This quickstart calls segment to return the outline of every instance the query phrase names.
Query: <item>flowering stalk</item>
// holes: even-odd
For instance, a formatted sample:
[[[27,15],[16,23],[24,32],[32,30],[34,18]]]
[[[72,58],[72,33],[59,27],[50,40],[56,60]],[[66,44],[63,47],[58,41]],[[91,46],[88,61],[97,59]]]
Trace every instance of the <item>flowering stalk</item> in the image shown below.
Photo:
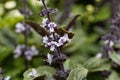
[[[69,23],[65,29],[59,27],[59,25],[58,25],[54,22],[52,20],[50,15],[53,13],[59,12],[58,11],[57,9],[54,9],[47,7],[46,3],[45,5],[45,0],[39,0],[43,3],[44,9],[38,14],[41,16],[43,16],[47,18],[43,18],[42,25],[40,25],[37,23],[33,21],[26,21],[26,23],[32,27],[39,34],[43,37],[43,42],[46,48],[47,47],[48,47],[50,51],[47,56],[47,60],[45,60],[46,62],[57,70],[57,72],[55,76],[56,79],[59,80],[66,80],[67,77],[69,73],[69,71],[67,71],[64,69],[63,62],[66,61],[67,57],[62,53],[62,48],[66,43],[70,42],[70,38],[71,40],[74,34],[70,32],[67,31],[71,28],[71,27],[73,24],[75,20],[78,16],[78,15],[74,17],[74,19]]]
[[[57,25],[53,22],[52,21],[50,17],[50,12],[48,10],[47,6],[46,5],[45,3],[44,0],[42,0],[42,2],[47,13],[48,22],[49,22],[48,27],[51,28],[49,29],[51,33],[51,36],[53,38],[53,41],[50,42],[50,43],[48,43],[48,44],[45,42],[45,44],[47,44],[48,46],[50,46],[50,50],[53,51],[57,55],[57,57],[60,57],[62,54],[60,47],[59,46],[62,46],[57,43],[58,40],[57,40],[57,37],[56,34],[54,30],[56,26],[57,27]],[[59,63],[59,70],[57,74],[57,77],[63,77],[64,80],[67,77],[67,75],[64,69],[64,67],[63,67],[63,61],[58,60],[58,63]],[[64,74],[64,76],[63,75],[61,76],[61,74],[58,73],[61,72]],[[61,41],[62,38],[59,39],[59,42]],[[51,56],[48,54],[48,59],[49,59],[49,56]],[[47,38],[47,36],[45,36]],[[50,38],[48,39],[49,40]],[[62,41],[65,42],[65,41]],[[64,39],[63,39],[64,40]]]
[[[54,22],[52,20],[50,15],[53,13],[57,13],[58,11],[59,10],[47,7],[46,3],[45,5],[45,0],[38,0],[41,1],[44,7],[44,9],[40,11],[39,15],[43,17],[44,17],[42,21],[42,25],[39,25],[37,22],[33,21],[26,21],[26,23],[32,27],[37,33],[43,37],[43,42],[45,47],[48,47],[50,51],[47,55],[47,59],[43,61],[49,62],[48,63],[48,64],[56,69],[56,74],[54,76],[56,80],[66,80],[69,74],[69,70],[65,70],[63,65],[64,61],[66,61],[67,58],[66,55],[65,56],[62,52],[63,45],[64,47],[66,44],[66,43],[70,42],[74,35],[73,33],[68,31],[73,25],[75,21],[79,15],[76,15],[70,22],[66,27],[65,29],[62,28]]]
[[[22,33],[24,36],[24,44],[20,45],[18,45],[14,51],[14,58],[17,58],[21,56],[22,55],[23,55],[25,59],[25,64],[27,70],[28,68],[28,61],[32,60],[33,55],[34,56],[37,56],[38,55],[38,51],[35,46],[30,46],[32,47],[28,46],[28,36],[31,30],[30,26],[25,23],[25,22],[27,19],[28,15],[31,15],[31,12],[27,10],[27,0],[23,0],[24,2],[24,8],[19,10],[21,11],[20,12],[24,15],[24,19],[22,23],[20,23],[16,24],[16,32],[18,33]]]
[[[104,36],[103,39],[105,40],[105,44],[103,48],[104,53],[105,53],[107,58],[109,58],[109,53],[111,53],[112,51],[119,52],[117,51],[119,50],[116,51],[115,46],[115,44],[119,44],[120,42],[120,36],[119,38],[120,34],[119,35],[120,27],[120,22],[119,24],[120,20],[120,16],[119,15],[115,15],[114,19],[112,21],[112,26],[110,27],[110,31],[108,35]]]

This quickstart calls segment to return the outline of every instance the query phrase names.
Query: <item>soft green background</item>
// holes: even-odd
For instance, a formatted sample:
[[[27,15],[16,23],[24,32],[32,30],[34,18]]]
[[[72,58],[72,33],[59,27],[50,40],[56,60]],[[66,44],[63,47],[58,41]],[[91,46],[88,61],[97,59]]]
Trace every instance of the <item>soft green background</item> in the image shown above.
[[[110,26],[109,19],[113,17],[112,14],[111,4],[109,1],[101,0],[51,0],[45,0],[47,1],[47,5],[53,8],[57,8],[59,9],[59,13],[55,15],[52,15],[52,19],[57,23],[62,26],[67,25],[72,18],[76,15],[79,14],[81,15],[76,21],[72,29],[75,35],[71,43],[67,44],[63,49],[63,52],[69,57],[70,61],[74,61],[74,64],[85,65],[86,61],[90,58],[95,56],[97,53],[102,52],[103,41],[101,41],[101,37],[107,33],[108,31],[108,27]],[[23,74],[25,70],[25,59],[22,57],[15,59],[13,57],[13,51],[16,45],[24,43],[24,36],[21,34],[17,34],[15,31],[15,24],[23,21],[24,17],[18,10],[19,9],[23,8],[23,0],[0,0],[0,67],[2,67],[4,71],[4,77],[9,75],[13,78],[10,80],[23,80]],[[33,60],[29,62],[29,68],[36,68],[44,65],[43,61],[45,58],[43,57],[47,55],[47,50],[41,45],[42,43],[42,37],[37,34],[33,29],[29,36],[28,40],[28,44],[31,45],[35,45],[39,51],[39,56],[33,58]],[[28,9],[32,11],[33,15],[29,16],[28,15],[28,20],[32,20],[36,21],[41,24],[42,17],[38,17],[40,16],[38,15],[40,11],[43,7],[41,3],[36,0],[28,0]],[[100,72],[91,72],[91,75],[90,72],[87,78],[89,78],[86,80],[104,80],[102,75],[101,77]],[[120,80],[119,75],[115,70],[107,80]],[[70,75],[74,74],[74,70]],[[119,79],[111,79],[115,77]],[[68,68],[67,63],[66,64],[66,68]],[[99,70],[98,68],[98,71],[102,71],[101,69]],[[67,79],[70,80],[74,80],[72,79]],[[119,10],[118,11],[117,13],[119,13]],[[87,69],[89,69],[88,66]],[[104,64],[106,63],[101,63]],[[119,9],[119,5],[118,8]]]

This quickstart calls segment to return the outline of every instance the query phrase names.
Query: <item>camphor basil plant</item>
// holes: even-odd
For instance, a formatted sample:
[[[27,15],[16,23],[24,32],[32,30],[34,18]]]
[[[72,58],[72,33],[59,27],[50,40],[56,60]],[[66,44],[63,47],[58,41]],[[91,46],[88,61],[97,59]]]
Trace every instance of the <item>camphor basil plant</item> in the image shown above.
[[[58,10],[53,8],[47,7],[45,0],[37,0],[40,1],[42,3],[44,8],[41,10],[39,14],[40,18],[42,18],[42,22],[40,22],[40,24],[35,21],[29,20],[25,20],[25,24],[29,25],[32,28],[42,37],[43,41],[42,41],[45,48],[44,49],[48,50],[46,57],[48,58],[43,61],[47,62],[46,66],[41,66],[37,68],[28,69],[28,70],[24,72],[23,77],[24,75],[24,80],[97,80],[98,77],[100,79],[98,80],[119,80],[120,78],[118,74],[117,75],[120,66],[119,66],[120,64],[119,45],[118,46],[120,39],[119,41],[119,37],[120,17],[117,15],[112,21],[112,27],[110,27],[110,32],[108,35],[104,36],[103,35],[104,44],[105,44],[102,51],[95,56],[96,57],[91,58],[82,64],[76,63],[67,57],[62,51],[65,45],[66,46],[69,42],[70,44],[71,40],[74,36],[74,34],[70,31],[69,31],[77,18],[77,17],[81,15],[76,15],[70,22],[67,26],[63,27],[62,27],[55,22],[54,22],[52,18],[52,14],[57,14],[58,12]],[[31,47],[29,51],[29,53],[35,53],[35,52],[39,53],[35,50],[36,49]],[[28,60],[31,60],[31,57],[29,57]],[[114,79],[114,74],[116,78],[117,79]],[[96,76],[97,76],[97,78],[93,78]],[[17,32],[19,32],[18,30]],[[33,52],[32,51],[33,49]]]
[[[119,4],[120,0],[0,0],[0,80],[120,80],[120,25]],[[114,14],[119,13],[116,15]]]
[[[79,15],[76,15],[72,21],[64,28],[63,28],[55,22],[52,20],[51,15],[54,14],[55,14],[59,11],[56,9],[50,8],[46,6],[45,0],[41,0],[42,5],[43,3],[44,8],[45,9],[41,10],[39,14],[43,19],[41,23],[41,25],[40,25],[34,21],[26,21],[26,23],[30,26],[43,38],[43,42],[45,49],[49,48],[49,51],[47,55],[47,59],[45,61],[50,65],[45,67],[44,66],[37,69],[33,69],[29,70],[28,71],[24,73],[24,79],[27,80],[33,79],[36,80],[66,80],[70,72],[70,70],[66,70],[63,65],[67,58],[67,56],[62,53],[62,49],[67,43],[71,42],[72,37],[73,39],[74,34],[68,30],[72,27],[72,26],[75,20]],[[52,67],[49,67],[50,66]]]

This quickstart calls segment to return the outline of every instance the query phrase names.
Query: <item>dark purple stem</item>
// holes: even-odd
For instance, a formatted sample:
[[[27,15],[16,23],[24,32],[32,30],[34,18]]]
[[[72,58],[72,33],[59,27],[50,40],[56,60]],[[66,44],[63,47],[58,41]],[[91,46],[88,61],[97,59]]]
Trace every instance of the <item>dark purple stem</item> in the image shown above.
[[[47,16],[50,23],[52,21],[50,17],[50,12],[49,14],[48,9],[44,1],[45,0],[42,0],[43,5],[47,12]],[[56,51],[55,52],[58,56],[59,57],[62,53],[61,54],[61,49],[58,47],[56,47]],[[59,62],[60,67],[59,65],[60,69],[61,70],[64,72],[65,72],[63,65],[63,62],[59,61]],[[55,35],[55,33],[53,33],[54,40],[57,41],[57,39]]]

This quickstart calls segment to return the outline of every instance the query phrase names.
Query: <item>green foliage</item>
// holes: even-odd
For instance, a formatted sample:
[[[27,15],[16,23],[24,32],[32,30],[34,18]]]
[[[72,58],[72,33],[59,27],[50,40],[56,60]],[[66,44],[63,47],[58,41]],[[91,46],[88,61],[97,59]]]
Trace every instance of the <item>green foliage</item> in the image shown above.
[[[120,55],[114,52],[110,53],[109,55],[112,60],[113,61],[119,65],[120,65]]]
[[[113,71],[112,72],[108,78],[108,79],[105,80],[120,80],[120,77],[117,72]]]
[[[70,73],[67,79],[68,80],[81,80],[85,79],[86,75],[87,77],[88,70],[82,67],[78,67],[74,69],[70,72]]]
[[[47,5],[50,5],[50,7],[55,7],[59,9],[59,14],[55,16],[56,15],[52,15],[52,20],[56,20],[56,22],[61,23],[63,24],[59,24],[59,29],[55,29],[61,36],[63,33],[67,33],[72,40],[71,43],[67,44],[66,45],[62,50],[68,57],[68,59],[64,62],[64,66],[65,70],[70,70],[70,73],[67,79],[68,80],[85,80],[83,79],[92,80],[120,80],[120,73],[118,69],[119,69],[120,63],[120,55],[114,52],[113,52],[109,54],[110,60],[103,58],[96,58],[95,55],[99,52],[101,52],[102,43],[101,40],[101,36],[105,34],[108,30],[109,24],[107,23],[108,21],[111,17],[111,11],[112,13],[110,6],[111,6],[110,1],[104,3],[102,2],[107,0],[85,0],[81,1],[84,3],[80,3],[79,4],[80,0],[75,0],[74,4],[71,4],[71,8],[66,7],[64,2],[67,0],[45,0],[47,1]],[[23,21],[24,17],[19,11],[23,6],[22,7],[23,0],[13,0],[16,4],[15,8],[9,9],[5,7],[6,3],[10,0],[0,0],[0,67],[2,67],[4,71],[4,75],[7,76],[11,75],[11,80],[23,80],[23,76],[24,76],[24,80],[54,80],[53,77],[56,73],[56,70],[50,67],[46,66],[44,66],[44,59],[46,59],[46,55],[48,51],[48,50],[43,47],[41,38],[33,29],[29,36],[28,41],[28,45],[35,45],[39,51],[40,52],[39,56],[33,58],[33,60],[28,62],[28,70],[26,70],[26,65],[24,57],[22,55],[20,58],[16,59],[13,58],[13,51],[16,45],[18,44],[22,44],[24,41],[24,36],[19,34],[15,33],[15,24]],[[33,15],[27,17],[30,21],[31,20],[38,22],[37,24],[33,22],[26,22],[30,25],[41,35],[50,34],[44,30],[39,25],[42,19],[38,14],[42,8],[41,4],[36,1],[38,0],[27,0],[28,2],[28,9],[32,11]],[[74,14],[75,16],[76,14],[80,14],[81,15],[72,26],[71,32],[64,30],[66,28],[66,24],[69,24],[70,18],[72,19]],[[28,74],[32,71],[33,67],[39,67],[34,69],[38,72],[38,76],[34,77],[29,77]],[[105,71],[109,71],[112,73],[106,77],[101,74]],[[67,17],[66,21],[61,19],[62,16],[69,17],[69,20]],[[69,10],[67,11],[71,13],[64,14],[66,15],[63,14],[64,10]],[[112,62],[116,63],[117,67],[114,68]],[[116,48],[119,49],[119,44],[117,44]],[[40,30],[40,32],[38,31],[36,30]]]
[[[110,8],[108,4],[107,4],[103,6],[102,7],[97,13],[95,16],[95,21],[101,21],[105,20],[109,18],[111,14],[110,13]],[[104,15],[103,16],[103,14],[104,14]]]
[[[28,76],[29,73],[32,72],[33,69],[30,69],[26,71],[23,75],[24,75],[24,80],[34,80],[39,77],[39,78],[44,76],[45,78],[45,80],[52,78],[51,79],[52,80],[53,75],[54,75],[56,71],[54,70],[55,69],[48,66],[42,66],[40,67],[39,67],[35,69],[37,72],[37,76],[33,77],[32,76]]]
[[[110,62],[106,61],[108,60],[97,58],[91,58],[82,65],[86,68],[91,72],[102,71],[106,70],[110,70],[111,66]]]

